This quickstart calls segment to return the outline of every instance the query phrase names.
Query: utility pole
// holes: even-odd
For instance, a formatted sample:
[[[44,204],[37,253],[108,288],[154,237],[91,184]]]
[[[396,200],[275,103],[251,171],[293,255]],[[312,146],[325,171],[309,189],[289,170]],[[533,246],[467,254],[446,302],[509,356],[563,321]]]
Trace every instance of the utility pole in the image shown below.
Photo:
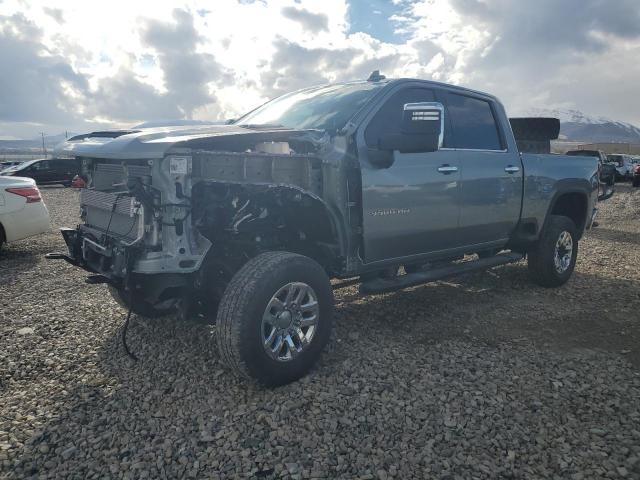
[[[47,156],[47,154],[45,144],[45,140],[44,138],[45,134],[44,132],[40,132],[42,137],[42,149],[44,157],[45,159]]]

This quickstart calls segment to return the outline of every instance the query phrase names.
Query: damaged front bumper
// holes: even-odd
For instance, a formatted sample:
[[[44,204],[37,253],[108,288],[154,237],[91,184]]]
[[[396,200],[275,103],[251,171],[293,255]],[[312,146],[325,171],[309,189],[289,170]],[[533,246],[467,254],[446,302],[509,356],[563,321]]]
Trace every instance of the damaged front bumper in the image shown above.
[[[128,259],[132,259],[133,250],[124,246],[105,246],[83,234],[81,227],[74,229],[62,227],[60,231],[67,246],[68,253],[47,253],[44,258],[51,260],[63,260],[70,264],[83,269],[88,272],[103,277],[103,282],[117,285],[123,283],[129,271],[128,264]],[[91,283],[102,283],[95,281]]]
[[[76,229],[62,228],[60,230],[69,251],[65,253],[46,253],[45,258],[52,260],[63,260],[74,266],[81,268],[90,274],[85,281],[90,284],[108,283],[118,289],[135,291],[136,298],[154,306],[161,305],[167,307],[185,298],[186,292],[192,291],[197,279],[191,270],[177,274],[172,272],[165,272],[161,270],[154,274],[139,273],[137,266],[140,259],[145,257],[143,249],[136,245],[129,245],[125,242],[116,240],[112,237],[107,237],[107,245],[99,243],[86,231],[88,227],[81,225]]]

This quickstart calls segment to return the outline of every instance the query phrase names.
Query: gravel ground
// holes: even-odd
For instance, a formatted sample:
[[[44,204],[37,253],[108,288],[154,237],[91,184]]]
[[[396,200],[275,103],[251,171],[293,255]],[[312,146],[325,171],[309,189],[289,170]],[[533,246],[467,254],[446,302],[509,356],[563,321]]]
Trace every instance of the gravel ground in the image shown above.
[[[211,326],[180,323],[172,317],[157,321],[134,319],[130,331],[130,346],[141,359],[135,364],[123,351],[119,337],[125,313],[109,296],[105,285],[84,285],[84,273],[61,262],[46,262],[42,254],[64,248],[56,232],[8,246],[0,261],[0,478],[79,478],[397,478],[640,478],[640,192],[623,185],[612,199],[601,205],[600,226],[582,242],[574,279],[561,289],[545,290],[530,283],[523,263],[396,293],[362,298],[352,288],[339,291],[335,334],[327,353],[311,374],[298,383],[273,390],[260,389],[234,377],[220,365]],[[50,187],[43,192],[54,226],[74,225],[77,212],[77,191]]]

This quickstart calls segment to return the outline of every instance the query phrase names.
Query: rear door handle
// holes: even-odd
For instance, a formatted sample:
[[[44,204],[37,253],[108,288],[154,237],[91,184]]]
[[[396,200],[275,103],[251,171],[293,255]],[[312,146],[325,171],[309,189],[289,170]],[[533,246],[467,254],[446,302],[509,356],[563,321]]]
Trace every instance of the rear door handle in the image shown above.
[[[516,173],[520,171],[520,168],[516,166],[510,165],[506,167],[505,167],[504,171],[510,174]]]
[[[446,174],[454,173],[458,171],[458,167],[445,164],[446,165],[439,166],[437,170],[441,173]]]

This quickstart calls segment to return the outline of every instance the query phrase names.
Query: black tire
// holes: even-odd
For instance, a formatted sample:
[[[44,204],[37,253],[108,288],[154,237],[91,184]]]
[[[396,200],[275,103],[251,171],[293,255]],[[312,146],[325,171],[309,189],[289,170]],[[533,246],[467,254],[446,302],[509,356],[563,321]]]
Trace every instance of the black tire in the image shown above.
[[[574,271],[578,250],[577,230],[573,221],[566,216],[552,215],[549,219],[540,238],[532,249],[528,250],[528,270],[533,281],[540,286],[548,288],[559,287],[568,281]],[[564,232],[568,233],[571,239],[572,245],[570,260],[567,266],[560,271],[556,268],[555,259],[557,244],[561,236]]]
[[[168,308],[164,309],[158,309],[149,303],[134,296],[131,306],[131,311],[139,316],[150,318],[158,318],[170,313],[172,309]],[[108,284],[109,292],[115,301],[126,310],[128,310],[130,306],[129,297],[128,293],[121,289]]]
[[[219,306],[217,318],[217,341],[221,357],[224,363],[236,373],[242,376],[253,379],[266,386],[277,386],[289,383],[298,379],[307,373],[318,359],[331,334],[334,303],[333,293],[329,279],[321,266],[313,260],[304,256],[287,252],[266,252],[251,259],[234,275],[223,296]],[[319,309],[317,327],[307,347],[290,360],[280,361],[269,356],[265,350],[262,319],[266,309],[273,297],[279,290],[292,282],[302,282],[311,287],[316,295]]]
[[[638,179],[634,178],[632,182],[632,186],[635,187],[640,187],[640,178]]]

